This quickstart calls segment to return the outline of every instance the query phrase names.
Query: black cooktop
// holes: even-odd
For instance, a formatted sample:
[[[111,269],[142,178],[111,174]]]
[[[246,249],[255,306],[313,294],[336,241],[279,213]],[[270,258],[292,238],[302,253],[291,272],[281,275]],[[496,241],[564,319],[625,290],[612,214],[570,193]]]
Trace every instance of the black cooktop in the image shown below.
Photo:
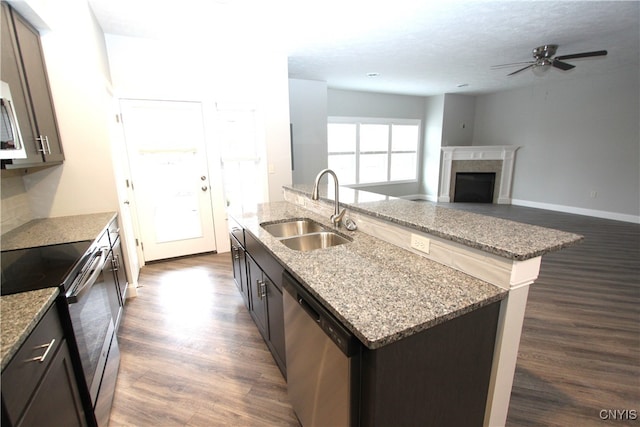
[[[76,242],[7,251],[0,252],[1,282],[1,294],[6,295],[51,287],[64,286],[65,290],[69,284],[67,279],[74,276],[83,264],[83,259],[91,255],[88,250],[91,246],[92,241],[82,241]]]

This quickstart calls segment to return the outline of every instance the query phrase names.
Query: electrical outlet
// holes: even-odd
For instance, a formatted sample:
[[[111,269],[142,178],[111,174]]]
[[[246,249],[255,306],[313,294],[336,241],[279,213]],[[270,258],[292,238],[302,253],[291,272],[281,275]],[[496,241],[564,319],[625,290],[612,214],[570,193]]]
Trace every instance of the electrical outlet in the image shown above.
[[[411,234],[411,247],[419,251],[429,254],[430,246],[430,239],[427,238],[416,234]]]

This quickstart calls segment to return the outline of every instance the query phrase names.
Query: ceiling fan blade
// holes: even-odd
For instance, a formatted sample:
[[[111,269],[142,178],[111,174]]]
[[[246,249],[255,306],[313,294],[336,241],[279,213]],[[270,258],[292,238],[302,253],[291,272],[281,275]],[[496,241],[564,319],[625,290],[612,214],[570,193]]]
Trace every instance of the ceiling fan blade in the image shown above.
[[[511,76],[525,70],[530,68],[534,66],[536,64],[530,64],[525,67],[515,71],[507,75],[507,76]]]
[[[493,65],[489,68],[494,69],[499,69],[504,68],[521,65],[526,64],[532,64],[536,62],[534,61],[525,61],[521,62],[517,62],[504,64],[494,65]]]
[[[558,68],[564,71],[566,71],[575,68],[575,66],[571,64],[561,61],[559,61],[556,57],[552,62],[552,66],[556,68]]]
[[[581,53],[565,55],[555,57],[556,60],[566,60],[584,58],[588,57],[603,56],[607,55],[607,51],[605,50],[601,50],[599,51],[585,52]]]

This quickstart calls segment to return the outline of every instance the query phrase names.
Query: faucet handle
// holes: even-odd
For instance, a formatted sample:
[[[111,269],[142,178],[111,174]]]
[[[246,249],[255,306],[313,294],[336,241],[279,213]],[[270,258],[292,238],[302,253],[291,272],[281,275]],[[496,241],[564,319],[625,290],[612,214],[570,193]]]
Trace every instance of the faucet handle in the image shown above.
[[[346,212],[346,209],[342,209],[340,213],[336,215],[335,214],[331,215],[330,220],[335,224],[333,225],[339,226]]]

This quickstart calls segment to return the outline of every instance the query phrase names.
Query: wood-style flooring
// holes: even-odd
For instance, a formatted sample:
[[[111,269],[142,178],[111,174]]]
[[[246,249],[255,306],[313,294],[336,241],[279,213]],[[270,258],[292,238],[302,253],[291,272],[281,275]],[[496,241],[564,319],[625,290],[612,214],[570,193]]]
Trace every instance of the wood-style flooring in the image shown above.
[[[121,354],[121,362],[110,420],[110,427],[125,426],[295,426],[299,425],[287,397],[286,384],[269,351],[245,307],[233,280],[229,253],[190,257],[146,265],[141,272],[137,297],[127,301],[118,337]]]
[[[586,239],[576,246],[544,256],[540,276],[530,291],[510,405],[507,426],[564,426],[639,425],[639,420],[601,420],[601,410],[635,411],[640,418],[640,225],[514,206],[452,203],[452,207],[582,234]],[[185,258],[147,265],[141,270],[139,297],[128,300],[119,334],[122,357],[110,426],[298,426],[287,397],[285,382],[249,315],[233,282],[229,253]]]

